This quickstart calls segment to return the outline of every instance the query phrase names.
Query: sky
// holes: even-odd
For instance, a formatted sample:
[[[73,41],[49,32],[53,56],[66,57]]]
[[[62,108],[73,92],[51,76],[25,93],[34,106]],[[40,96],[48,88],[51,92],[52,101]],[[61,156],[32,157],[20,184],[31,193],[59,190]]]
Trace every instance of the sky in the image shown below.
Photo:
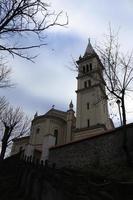
[[[1,89],[1,95],[4,95],[13,106],[20,106],[25,112],[28,115],[32,118],[37,111],[39,115],[45,113],[55,105],[55,108],[66,111],[71,100],[73,101],[75,110],[76,108],[76,95],[75,91],[77,86],[76,80],[77,72],[69,69],[73,67],[73,59],[78,60],[79,56],[84,54],[88,41],[89,37],[93,46],[95,43],[103,41],[105,35],[108,31],[108,26],[110,22],[114,31],[120,30],[119,35],[121,44],[123,51],[131,51],[133,47],[133,42],[132,38],[133,34],[133,0],[92,0],[50,0],[51,6],[56,12],[64,11],[64,17],[62,17],[61,21],[65,20],[65,13],[67,13],[69,20],[67,27],[58,27],[52,28],[47,31],[47,37],[45,41],[47,45],[39,49],[33,50],[30,52],[33,54],[38,54],[38,57],[36,58],[34,63],[15,57],[13,60],[12,56],[8,64],[12,69],[12,73],[11,77],[12,81],[15,85],[13,88]],[[127,110],[128,114],[128,122],[133,121],[133,109],[132,105],[133,97],[128,100],[128,106]]]

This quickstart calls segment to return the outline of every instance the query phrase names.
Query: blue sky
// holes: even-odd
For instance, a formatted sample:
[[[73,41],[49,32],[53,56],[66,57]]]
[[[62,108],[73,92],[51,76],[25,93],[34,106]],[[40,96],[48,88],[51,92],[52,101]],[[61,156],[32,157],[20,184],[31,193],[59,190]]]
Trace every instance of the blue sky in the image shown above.
[[[16,106],[21,106],[28,115],[32,117],[37,110],[40,115],[44,113],[54,105],[56,109],[66,110],[68,109],[68,105],[71,100],[72,99],[76,108],[76,80],[75,78],[77,74],[69,69],[72,65],[72,57],[78,60],[79,54],[83,55],[87,45],[88,39],[90,36],[92,44],[103,41],[104,35],[108,29],[108,24],[111,23],[113,29],[116,31],[120,28],[120,42],[124,51],[133,49],[133,42],[132,38],[133,34],[133,0],[99,0],[60,0],[51,0],[51,5],[57,12],[62,10],[67,13],[69,20],[69,24],[67,28],[57,27],[47,31],[47,37],[46,41],[49,45],[37,50],[32,50],[32,54],[40,54],[36,59],[34,64],[18,58],[13,59],[11,58],[8,64],[12,69],[12,81],[16,83],[15,88],[5,89],[1,90],[1,94],[6,96],[10,103]],[[132,122],[132,106],[131,106],[133,99],[130,99],[129,106],[128,120]]]

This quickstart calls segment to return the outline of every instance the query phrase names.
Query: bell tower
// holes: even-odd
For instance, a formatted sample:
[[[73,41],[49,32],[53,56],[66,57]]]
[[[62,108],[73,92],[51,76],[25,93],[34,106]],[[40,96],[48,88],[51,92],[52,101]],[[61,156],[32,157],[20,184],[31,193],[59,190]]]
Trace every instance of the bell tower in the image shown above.
[[[106,130],[107,129],[111,128],[112,126],[109,119],[107,101],[107,97],[105,92],[105,88],[101,78],[103,75],[103,66],[98,56],[94,50],[89,39],[88,45],[85,52],[83,57],[80,56],[78,61],[77,62],[78,68],[79,70],[77,80],[77,92],[76,90],[77,96],[77,101],[76,122],[76,129],[82,129],[87,128],[91,129],[91,127],[104,126]]]

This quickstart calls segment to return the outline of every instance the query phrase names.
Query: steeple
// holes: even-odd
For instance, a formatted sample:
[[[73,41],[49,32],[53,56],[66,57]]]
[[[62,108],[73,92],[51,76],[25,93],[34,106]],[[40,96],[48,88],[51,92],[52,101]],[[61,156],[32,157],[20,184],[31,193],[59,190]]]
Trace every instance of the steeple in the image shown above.
[[[84,54],[84,57],[89,56],[87,55],[95,54],[95,52],[91,44],[90,39],[89,37],[88,42],[88,44],[86,50]]]
[[[34,118],[38,117],[38,112],[36,112],[34,116]]]
[[[74,113],[75,113],[73,109],[73,106],[72,99],[69,105],[69,110],[67,112],[67,129],[66,142],[70,142],[72,139],[72,128],[75,127],[75,118]]]
[[[79,72],[77,79],[78,82],[77,87],[77,102],[76,123],[76,128],[79,129],[86,128],[90,128],[99,125],[104,125],[107,129],[110,125],[108,121],[108,113],[107,102],[104,85],[102,84],[100,80],[100,76],[102,75],[102,65],[98,56],[92,46],[89,39],[87,47],[84,56],[77,61]]]
[[[72,110],[73,110],[73,106],[72,99],[69,105],[69,109]]]

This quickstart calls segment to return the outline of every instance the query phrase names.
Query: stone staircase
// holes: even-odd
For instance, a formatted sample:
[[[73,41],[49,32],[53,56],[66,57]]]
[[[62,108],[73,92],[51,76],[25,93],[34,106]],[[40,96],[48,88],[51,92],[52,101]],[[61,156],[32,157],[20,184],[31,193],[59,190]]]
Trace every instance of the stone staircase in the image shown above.
[[[129,182],[106,181],[97,177],[95,181],[90,178],[87,174],[77,170],[68,169],[62,168],[64,169],[56,169],[55,166],[51,166],[47,164],[43,165],[43,163],[39,164],[32,163],[28,158],[26,161],[19,159],[19,155],[11,157],[7,159],[2,163],[0,165],[0,200],[120,200],[133,200],[133,183]]]

